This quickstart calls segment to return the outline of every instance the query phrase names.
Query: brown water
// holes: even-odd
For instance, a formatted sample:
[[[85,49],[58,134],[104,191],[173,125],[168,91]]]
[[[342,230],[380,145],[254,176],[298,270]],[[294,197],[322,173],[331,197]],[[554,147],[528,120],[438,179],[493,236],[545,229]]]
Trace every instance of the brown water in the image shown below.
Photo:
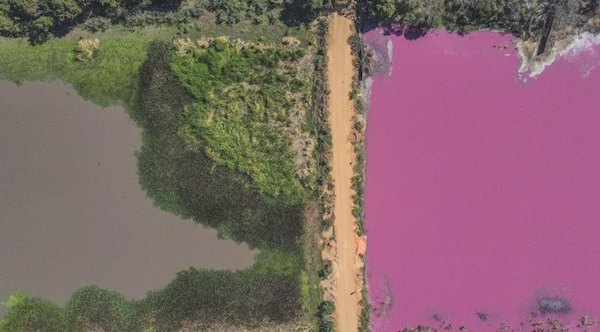
[[[141,147],[140,130],[121,107],[104,109],[80,98],[71,86],[59,82],[27,83],[19,87],[11,83],[0,81],[0,301],[4,301],[12,293],[19,291],[65,303],[73,292],[83,286],[94,284],[116,290],[131,298],[141,298],[150,290],[160,289],[174,278],[176,272],[190,266],[219,269],[240,269],[251,265],[256,252],[230,241],[219,240],[214,231],[155,208],[139,186],[134,152]]]

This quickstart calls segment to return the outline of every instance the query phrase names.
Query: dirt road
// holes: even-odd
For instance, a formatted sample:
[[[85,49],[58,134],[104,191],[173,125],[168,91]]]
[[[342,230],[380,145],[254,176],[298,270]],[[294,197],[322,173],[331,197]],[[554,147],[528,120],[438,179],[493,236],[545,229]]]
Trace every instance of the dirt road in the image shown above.
[[[358,330],[358,319],[360,311],[359,303],[361,294],[359,286],[357,255],[356,221],[352,214],[353,201],[352,197],[353,193],[351,179],[353,175],[353,167],[355,160],[355,153],[350,139],[353,127],[353,103],[348,96],[351,90],[354,70],[352,60],[351,48],[347,41],[353,32],[353,21],[334,13],[329,19],[328,62],[328,78],[330,91],[329,102],[329,119],[331,127],[333,156],[332,167],[332,173],[335,197],[334,204],[334,226],[337,249],[337,263],[335,267],[336,286],[335,295],[337,331],[346,332],[353,332]]]

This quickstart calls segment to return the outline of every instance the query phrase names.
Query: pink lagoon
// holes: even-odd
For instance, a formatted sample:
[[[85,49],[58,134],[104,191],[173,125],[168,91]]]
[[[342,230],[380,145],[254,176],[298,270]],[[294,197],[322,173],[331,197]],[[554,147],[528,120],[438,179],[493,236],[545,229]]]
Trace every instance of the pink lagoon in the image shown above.
[[[391,76],[376,78],[372,86],[367,129],[366,225],[369,242],[367,254],[369,295],[373,307],[371,322],[374,331],[400,331],[409,326],[424,325],[456,331],[463,325],[470,331],[522,330],[530,332],[536,323],[555,319],[576,331],[583,316],[596,320],[600,319],[600,67],[599,48],[585,50],[578,56],[560,58],[537,77],[524,80],[517,74],[520,62],[512,37],[491,32],[478,32],[463,37],[439,31],[411,41],[399,36],[390,37],[394,50]]]

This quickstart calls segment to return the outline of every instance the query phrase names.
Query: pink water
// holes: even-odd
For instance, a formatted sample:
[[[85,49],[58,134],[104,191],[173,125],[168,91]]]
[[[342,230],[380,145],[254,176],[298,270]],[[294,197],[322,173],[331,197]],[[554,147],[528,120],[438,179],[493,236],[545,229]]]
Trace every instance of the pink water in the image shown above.
[[[464,324],[471,331],[494,331],[506,322],[516,329],[530,331],[530,321],[554,317],[574,327],[582,315],[600,316],[600,70],[591,70],[584,79],[578,61],[558,60],[537,78],[524,82],[516,75],[520,62],[510,37],[483,31],[463,37],[436,31],[415,41],[393,36],[393,72],[390,78],[376,79],[373,86],[367,132],[366,224],[369,240],[367,255],[370,299],[374,307],[371,319],[375,331],[397,331],[407,326],[422,324],[438,327],[445,321],[453,324],[453,330]],[[548,305],[570,313],[547,313]],[[599,65],[599,58],[591,56],[589,60]]]

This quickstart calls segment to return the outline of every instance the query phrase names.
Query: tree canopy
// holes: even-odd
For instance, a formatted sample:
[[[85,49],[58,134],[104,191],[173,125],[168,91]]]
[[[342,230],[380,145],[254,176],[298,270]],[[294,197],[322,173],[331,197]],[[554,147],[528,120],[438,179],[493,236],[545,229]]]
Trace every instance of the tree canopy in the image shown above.
[[[90,21],[90,23],[83,25],[93,31],[105,30],[108,22],[135,26],[166,23],[171,25],[188,24],[194,19],[198,19],[207,11],[215,14],[217,23],[234,24],[244,20],[250,20],[255,23],[265,23],[280,20],[289,25],[304,24],[310,22],[323,11],[331,8],[331,0],[201,0],[184,2],[180,0],[4,0],[0,5],[0,36],[17,37],[26,37],[33,43],[41,43],[53,36],[62,36],[77,26]]]
[[[464,33],[479,29],[491,29],[509,32],[516,36],[525,38],[533,36],[539,36],[543,30],[549,12],[555,12],[558,26],[577,27],[583,25],[590,16],[594,14],[599,5],[598,0],[567,0],[563,1],[553,0],[481,0],[475,1],[453,0],[372,0],[363,2],[367,18],[374,22],[388,26],[401,25],[408,27],[417,27],[425,31],[431,28],[442,27],[447,29]]]

